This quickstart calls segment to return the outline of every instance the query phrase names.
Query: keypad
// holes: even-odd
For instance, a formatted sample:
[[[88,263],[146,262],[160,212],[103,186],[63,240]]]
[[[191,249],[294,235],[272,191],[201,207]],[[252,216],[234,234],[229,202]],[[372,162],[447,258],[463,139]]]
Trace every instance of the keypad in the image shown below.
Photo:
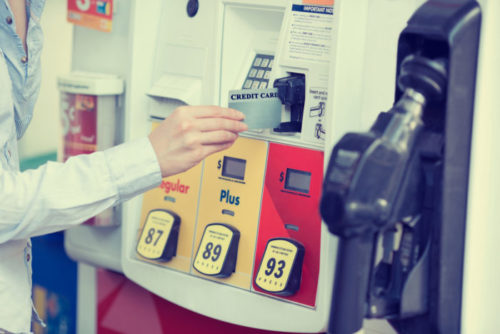
[[[274,61],[274,55],[257,54],[254,59],[245,79],[243,85],[242,89],[260,89],[267,88],[269,83],[270,75]]]

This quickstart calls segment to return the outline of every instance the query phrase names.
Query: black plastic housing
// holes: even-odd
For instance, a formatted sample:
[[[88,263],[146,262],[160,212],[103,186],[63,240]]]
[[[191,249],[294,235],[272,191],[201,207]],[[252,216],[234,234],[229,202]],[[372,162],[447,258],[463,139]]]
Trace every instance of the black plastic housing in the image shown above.
[[[398,48],[398,66],[410,54],[417,54],[434,59],[445,58],[448,64],[448,88],[446,101],[428,106],[424,115],[425,128],[444,135],[444,153],[442,167],[437,173],[442,175],[441,184],[435,199],[438,209],[433,218],[432,240],[429,257],[430,278],[428,294],[428,311],[426,315],[402,321],[393,321],[393,326],[402,333],[420,333],[424,332],[449,334],[460,333],[464,247],[466,230],[466,216],[469,168],[477,63],[481,22],[481,10],[477,1],[455,0],[433,0],[427,2],[417,10],[400,36]],[[396,100],[401,96],[402,90],[396,88]]]

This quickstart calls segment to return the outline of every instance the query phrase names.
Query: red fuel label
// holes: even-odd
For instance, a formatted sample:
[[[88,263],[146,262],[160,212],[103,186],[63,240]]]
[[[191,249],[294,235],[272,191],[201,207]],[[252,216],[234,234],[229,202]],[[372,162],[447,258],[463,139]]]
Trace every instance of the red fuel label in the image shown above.
[[[323,152],[278,144],[270,143],[269,148],[268,161],[263,196],[253,278],[253,286],[254,290],[313,307],[315,306],[319,271],[321,243],[321,220],[318,209],[323,173]]]

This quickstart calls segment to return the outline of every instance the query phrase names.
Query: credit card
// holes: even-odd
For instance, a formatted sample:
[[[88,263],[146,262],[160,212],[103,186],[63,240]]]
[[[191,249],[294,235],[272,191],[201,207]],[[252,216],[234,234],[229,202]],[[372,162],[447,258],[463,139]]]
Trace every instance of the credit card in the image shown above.
[[[245,114],[245,118],[244,123],[247,123],[249,129],[271,129],[277,127],[281,121],[281,115],[282,105],[277,92],[279,91],[275,88],[270,88],[268,89],[255,89],[233,90],[229,91],[228,107],[241,111]]]

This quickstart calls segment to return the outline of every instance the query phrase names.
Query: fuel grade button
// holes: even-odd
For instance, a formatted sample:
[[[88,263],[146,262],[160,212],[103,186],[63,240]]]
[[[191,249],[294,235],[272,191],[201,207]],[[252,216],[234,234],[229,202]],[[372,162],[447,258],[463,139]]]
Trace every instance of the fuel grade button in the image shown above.
[[[137,245],[136,250],[139,255],[147,259],[168,262],[176,253],[179,231],[181,219],[177,214],[169,210],[159,209],[149,211]]]
[[[238,251],[238,245],[240,236],[240,232],[231,225],[219,223],[213,223],[206,226],[201,239],[193,264],[194,269],[203,274],[221,278],[230,276],[235,270]]]
[[[293,295],[299,290],[301,281],[302,267],[305,250],[304,246],[295,240],[286,238],[276,238],[268,240],[255,280],[255,285],[264,291],[278,295],[285,296]]]

